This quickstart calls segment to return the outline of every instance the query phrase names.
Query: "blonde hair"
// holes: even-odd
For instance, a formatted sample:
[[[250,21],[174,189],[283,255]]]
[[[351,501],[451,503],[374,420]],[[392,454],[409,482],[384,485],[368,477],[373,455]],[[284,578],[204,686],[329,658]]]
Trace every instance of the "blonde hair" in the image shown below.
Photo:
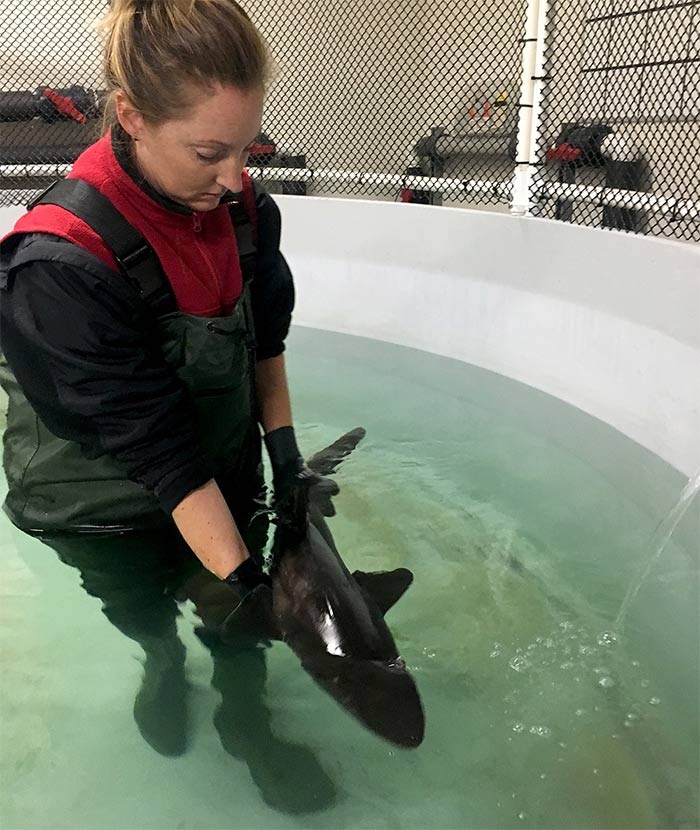
[[[112,0],[110,9],[100,24],[104,39],[104,71],[107,87],[103,127],[107,130],[116,124],[115,95],[121,89],[148,123],[158,124],[181,115],[193,104],[192,96],[198,88],[221,84],[245,90],[267,85],[271,72],[269,54],[263,39],[246,13],[235,0]]]

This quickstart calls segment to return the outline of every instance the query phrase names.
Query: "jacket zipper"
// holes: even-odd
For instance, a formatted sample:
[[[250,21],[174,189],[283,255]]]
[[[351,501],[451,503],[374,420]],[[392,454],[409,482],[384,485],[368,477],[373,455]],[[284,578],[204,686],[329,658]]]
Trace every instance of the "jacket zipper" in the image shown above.
[[[222,302],[223,296],[221,281],[217,270],[206,249],[206,245],[202,244],[201,239],[196,239],[196,243],[203,258],[208,266],[218,293],[219,304]],[[201,216],[197,213],[193,213],[193,229],[196,235],[202,232],[202,227]]]

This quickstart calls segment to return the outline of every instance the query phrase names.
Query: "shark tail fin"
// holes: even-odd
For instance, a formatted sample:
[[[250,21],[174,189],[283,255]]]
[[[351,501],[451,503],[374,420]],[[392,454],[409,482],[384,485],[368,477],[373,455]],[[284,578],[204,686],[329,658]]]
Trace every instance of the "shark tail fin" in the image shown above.
[[[390,663],[339,656],[324,653],[302,661],[303,669],[342,706],[371,731],[394,744],[406,748],[414,748],[420,745],[424,736],[424,713],[415,682],[400,659]]]
[[[352,575],[362,590],[371,597],[383,615],[401,598],[413,581],[413,573],[405,568],[398,568],[391,571],[367,572],[355,571]]]
[[[328,447],[320,451],[307,460],[307,466],[320,476],[326,476],[334,473],[338,465],[351,453],[366,434],[366,429],[358,427],[345,434]]]

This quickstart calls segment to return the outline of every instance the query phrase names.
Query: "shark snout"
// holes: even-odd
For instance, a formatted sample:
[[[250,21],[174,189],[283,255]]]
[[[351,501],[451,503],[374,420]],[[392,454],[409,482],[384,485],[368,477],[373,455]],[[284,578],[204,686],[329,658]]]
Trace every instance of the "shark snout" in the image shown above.
[[[326,653],[302,660],[303,667],[335,700],[374,733],[395,744],[407,748],[414,748],[420,745],[424,737],[425,721],[423,709],[414,680],[407,670],[403,659],[399,657],[389,661],[363,660],[357,658],[336,656]]]

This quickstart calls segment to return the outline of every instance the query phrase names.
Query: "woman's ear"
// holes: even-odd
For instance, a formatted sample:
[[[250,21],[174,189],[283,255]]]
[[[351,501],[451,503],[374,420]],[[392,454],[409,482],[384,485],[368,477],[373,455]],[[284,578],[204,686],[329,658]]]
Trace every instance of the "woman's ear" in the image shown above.
[[[120,125],[131,138],[138,141],[142,134],[144,129],[144,120],[142,114],[137,110],[123,90],[116,91],[115,100],[116,116]]]

